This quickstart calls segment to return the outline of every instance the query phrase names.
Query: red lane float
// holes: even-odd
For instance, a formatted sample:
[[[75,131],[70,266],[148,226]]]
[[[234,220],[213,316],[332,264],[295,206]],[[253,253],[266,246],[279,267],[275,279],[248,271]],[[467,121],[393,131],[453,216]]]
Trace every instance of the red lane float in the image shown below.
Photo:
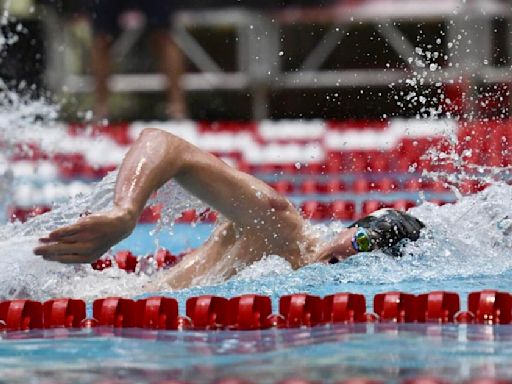
[[[44,328],[77,328],[82,326],[82,324],[86,317],[86,303],[82,300],[77,300],[66,298],[59,299],[47,300],[43,305],[43,322]]]
[[[141,328],[164,330],[173,330],[178,329],[179,322],[178,321],[178,303],[174,298],[160,297],[150,297],[150,298],[138,300],[136,303],[136,311],[139,315],[137,321],[137,326]]]
[[[391,322],[406,323],[415,322],[417,318],[416,307],[416,295],[400,292],[388,292],[375,295],[374,300],[374,311],[379,316],[380,320],[385,322],[389,321]]]
[[[228,320],[230,328],[240,330],[249,330],[269,328],[271,324],[269,317],[272,313],[272,305],[270,297],[258,295],[243,295],[229,299],[228,308]]]
[[[0,330],[24,330],[40,328],[68,328],[101,326],[126,328],[131,327],[165,330],[187,329],[206,330],[228,329],[233,330],[253,330],[273,327],[282,328],[312,327],[322,324],[347,324],[368,322],[423,323],[441,323],[512,324],[512,294],[505,292],[487,290],[470,293],[468,297],[468,311],[460,312],[460,300],[458,294],[453,292],[436,291],[417,295],[401,292],[385,292],[374,296],[374,313],[366,313],[366,303],[364,295],[345,292],[322,297],[301,293],[282,296],[279,301],[279,314],[272,314],[272,303],[270,297],[253,294],[241,295],[230,299],[208,295],[189,298],[186,303],[186,317],[180,317],[176,299],[166,297],[151,297],[136,301],[114,296],[93,301],[93,318],[86,319],[84,301],[65,298],[49,300],[44,303],[28,300],[15,300],[0,302]]]
[[[507,292],[503,292],[488,290],[470,293],[468,297],[468,310],[474,314],[476,323],[485,324],[510,324],[512,319],[512,295]]]
[[[317,325],[323,322],[323,305],[322,300],[320,297],[307,294],[293,294],[291,295],[282,296],[279,301],[279,313],[283,316],[285,321],[284,326],[288,328],[292,328],[305,326],[310,327]]]
[[[91,262],[91,267],[95,270],[101,271],[105,269],[113,267],[112,266],[112,261],[109,259],[105,259],[101,258],[96,261],[92,263]]]
[[[11,222],[19,221],[21,222],[25,222],[33,217],[38,216],[50,211],[52,207],[46,206],[38,206],[36,207],[26,208],[20,207],[16,207],[9,209],[8,217]]]
[[[510,324],[512,321],[512,296],[510,293],[491,290],[485,290],[483,291],[470,293],[468,297],[468,311],[461,312],[456,315],[455,320],[461,323],[494,324]]]
[[[166,269],[171,267],[177,263],[182,255],[175,256],[169,251],[165,249],[159,249],[155,254],[142,257],[150,263],[155,263],[155,267],[158,269]],[[124,270],[128,273],[132,273],[136,271],[138,265],[142,258],[134,255],[129,251],[119,251],[114,256],[115,263],[118,268]],[[113,267],[112,260],[109,258],[101,258],[91,264],[91,267],[95,270],[101,271]]]
[[[8,301],[0,302],[0,319],[2,322],[0,329],[3,329],[11,331],[35,329],[43,327],[43,307],[40,302],[29,300],[12,300]]]
[[[114,258],[119,269],[122,269],[129,273],[135,272],[138,262],[138,258],[135,256],[129,251],[119,251],[121,252],[117,252]]]
[[[190,318],[194,329],[200,329],[209,330],[222,329],[228,326],[229,323],[228,318],[228,299],[221,297],[208,295],[189,298],[186,303],[186,315]]]
[[[450,292],[436,291],[417,296],[417,321],[422,323],[425,322],[429,322],[450,323],[454,321],[454,316],[460,309],[460,301],[458,293]]]
[[[165,269],[172,266],[178,262],[178,258],[169,251],[165,249],[159,249],[155,254],[154,256],[153,256],[156,262],[157,268],[161,269]]]
[[[364,295],[349,293],[336,293],[338,294],[329,295],[323,298],[324,314],[324,321],[330,323],[346,323],[366,322],[366,303]]]
[[[120,327],[124,328],[137,326],[137,307],[134,300],[117,297],[110,297],[108,298],[98,299],[93,302],[93,316],[97,326],[105,326]]]

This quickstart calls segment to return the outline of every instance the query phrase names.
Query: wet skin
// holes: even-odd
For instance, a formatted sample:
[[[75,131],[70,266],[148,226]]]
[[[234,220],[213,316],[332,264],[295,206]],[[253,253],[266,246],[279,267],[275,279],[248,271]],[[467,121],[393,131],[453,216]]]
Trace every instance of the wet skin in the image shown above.
[[[56,230],[40,239],[40,244],[33,252],[46,260],[64,263],[91,263],[132,232],[150,195],[170,179],[174,179],[191,193],[219,212],[227,221],[218,226],[208,241],[190,254],[168,273],[164,280],[170,287],[179,288],[202,283],[202,279],[215,267],[224,280],[241,268],[260,259],[265,255],[276,254],[285,258],[295,269],[311,263],[342,260],[356,253],[351,244],[351,239],[356,229],[348,229],[339,234],[331,243],[321,244],[317,238],[307,234],[305,221],[289,201],[261,180],[232,168],[211,154],[172,134],[156,129],[145,129],[126,155],[120,167],[116,184],[112,211],[91,214],[78,219],[76,223]]]

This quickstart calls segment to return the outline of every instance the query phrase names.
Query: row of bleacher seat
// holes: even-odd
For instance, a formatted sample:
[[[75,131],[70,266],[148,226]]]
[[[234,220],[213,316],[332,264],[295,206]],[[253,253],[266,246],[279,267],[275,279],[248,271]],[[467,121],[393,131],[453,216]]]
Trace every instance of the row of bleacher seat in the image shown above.
[[[328,153],[326,161],[320,162],[313,160],[307,164],[296,162],[292,163],[280,162],[277,157],[274,162],[254,163],[247,163],[231,153],[227,155],[217,151],[215,154],[232,164],[241,170],[255,174],[271,174],[279,176],[308,175],[333,175],[343,173],[365,174],[372,173],[380,174],[393,173],[420,173],[424,171],[439,171],[451,173],[457,171],[457,167],[452,160],[440,160],[422,159],[423,154],[417,155],[410,152],[401,153],[394,151],[357,151]],[[88,163],[84,155],[80,153],[57,153],[50,157],[46,156],[40,157],[55,164],[59,178],[66,180],[73,179],[98,180],[116,168],[117,164],[113,164],[97,166]],[[505,150],[501,151],[473,150],[463,157],[465,162],[458,169],[466,169],[472,166],[504,167],[512,164],[512,151]],[[27,160],[22,156],[16,156],[13,161]]]

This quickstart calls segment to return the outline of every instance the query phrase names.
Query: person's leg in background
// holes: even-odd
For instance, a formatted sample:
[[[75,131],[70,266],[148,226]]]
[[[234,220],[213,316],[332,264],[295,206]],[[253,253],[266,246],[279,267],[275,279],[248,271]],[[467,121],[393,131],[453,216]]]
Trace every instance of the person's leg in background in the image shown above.
[[[182,77],[185,71],[185,60],[182,52],[172,37],[171,32],[171,18],[173,13],[176,9],[177,0],[139,0],[139,4],[146,14],[147,20],[147,25],[150,30],[152,42],[155,50],[159,56],[161,68],[168,80],[167,97],[167,116],[173,119],[183,119],[188,117],[185,94],[182,83]]]
[[[91,50],[91,70],[94,81],[94,106],[93,111],[95,120],[100,120],[108,118],[109,112],[109,99],[110,93],[108,85],[108,81],[111,71],[111,66],[110,47],[114,37],[118,30],[118,17],[122,10],[122,0],[93,0],[91,11],[92,22],[94,34]]]

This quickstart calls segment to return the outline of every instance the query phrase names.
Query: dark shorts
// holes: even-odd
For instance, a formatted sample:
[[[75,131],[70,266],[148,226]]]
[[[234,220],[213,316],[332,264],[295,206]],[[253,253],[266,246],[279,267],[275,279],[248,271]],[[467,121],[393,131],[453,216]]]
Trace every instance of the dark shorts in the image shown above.
[[[139,10],[143,12],[146,18],[146,25],[149,30],[166,30],[170,28],[171,18],[173,12],[176,8],[176,4],[179,0],[92,0],[91,9],[91,14],[93,26],[95,33],[99,32],[114,35],[120,31],[119,21],[119,17],[125,10]]]

